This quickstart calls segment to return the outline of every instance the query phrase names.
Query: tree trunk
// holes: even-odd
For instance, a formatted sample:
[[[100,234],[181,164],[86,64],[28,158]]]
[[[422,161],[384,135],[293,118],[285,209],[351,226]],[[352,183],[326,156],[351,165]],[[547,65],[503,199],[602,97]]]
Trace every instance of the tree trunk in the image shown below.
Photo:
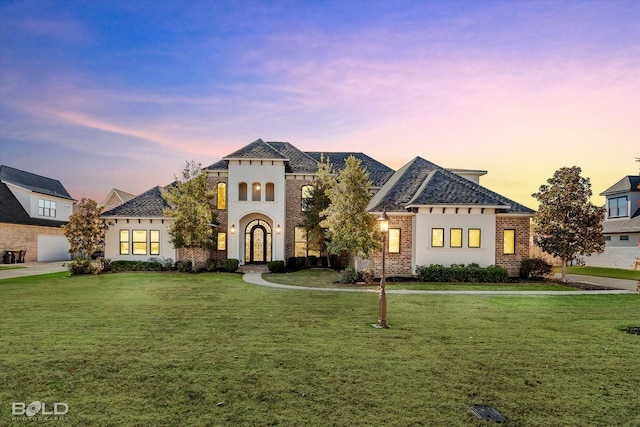
[[[195,248],[193,247],[191,247],[191,272],[195,272],[196,271],[195,264]]]
[[[564,283],[568,283],[569,281],[567,277],[567,261],[566,257],[563,257],[562,260],[562,271],[561,282]]]

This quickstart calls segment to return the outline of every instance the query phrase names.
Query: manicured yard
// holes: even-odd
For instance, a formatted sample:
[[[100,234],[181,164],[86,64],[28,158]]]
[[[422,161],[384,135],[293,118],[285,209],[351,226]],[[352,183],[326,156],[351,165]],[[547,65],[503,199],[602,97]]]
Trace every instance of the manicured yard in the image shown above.
[[[640,298],[637,294],[578,296],[515,296],[393,295],[389,297],[389,330],[378,330],[369,326],[377,320],[377,294],[369,293],[302,292],[264,288],[243,283],[239,274],[119,273],[96,276],[68,276],[61,274],[0,281],[0,426],[25,422],[11,416],[11,402],[65,402],[69,407],[63,426],[105,425],[316,426],[488,426],[467,409],[470,404],[491,405],[501,412],[511,426],[640,426],[640,336],[622,332],[623,327],[640,326]]]

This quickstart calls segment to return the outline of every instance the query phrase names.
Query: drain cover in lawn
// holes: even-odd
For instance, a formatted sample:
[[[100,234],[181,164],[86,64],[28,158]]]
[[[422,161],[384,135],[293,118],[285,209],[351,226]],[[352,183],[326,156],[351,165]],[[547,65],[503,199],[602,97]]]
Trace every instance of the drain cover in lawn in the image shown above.
[[[640,335],[640,327],[629,327],[622,330],[627,333],[632,334]]]
[[[494,421],[498,423],[503,423],[507,419],[495,409],[489,406],[475,405],[469,405],[469,409],[479,418],[485,420]]]

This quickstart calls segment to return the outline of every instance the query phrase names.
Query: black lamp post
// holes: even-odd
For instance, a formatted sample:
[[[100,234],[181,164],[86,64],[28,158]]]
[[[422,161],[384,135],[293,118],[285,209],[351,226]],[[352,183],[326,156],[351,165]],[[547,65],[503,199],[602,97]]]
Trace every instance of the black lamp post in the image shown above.
[[[389,218],[386,212],[386,207],[378,219],[379,229],[382,235],[382,269],[380,283],[379,312],[378,322],[372,326],[376,328],[389,328],[387,321],[387,312],[386,291],[385,289],[386,285],[385,281],[386,277],[385,266],[386,238],[389,228]]]

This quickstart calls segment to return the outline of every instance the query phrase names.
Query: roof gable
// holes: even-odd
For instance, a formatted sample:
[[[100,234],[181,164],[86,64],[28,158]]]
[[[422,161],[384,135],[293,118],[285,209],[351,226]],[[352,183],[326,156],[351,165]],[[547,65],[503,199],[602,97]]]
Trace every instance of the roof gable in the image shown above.
[[[34,192],[67,199],[72,199],[72,198],[60,181],[55,179],[50,178],[24,171],[4,165],[0,165],[0,181],[18,186]]]
[[[103,213],[103,216],[112,217],[163,217],[165,208],[169,207],[169,205],[161,194],[161,187],[157,186],[149,190],[124,203],[123,204]]]
[[[261,138],[228,155],[222,158],[223,160],[238,159],[279,160],[288,160],[284,155],[267,143],[265,143]]]
[[[535,211],[496,193],[474,182],[460,176],[417,156],[395,174],[372,200],[369,206],[369,211],[401,211],[413,207],[438,205],[494,207],[504,212],[531,214]]]
[[[636,192],[640,191],[640,176],[629,175],[623,178],[615,184],[604,191],[599,195],[604,196],[623,193],[630,192]]]

